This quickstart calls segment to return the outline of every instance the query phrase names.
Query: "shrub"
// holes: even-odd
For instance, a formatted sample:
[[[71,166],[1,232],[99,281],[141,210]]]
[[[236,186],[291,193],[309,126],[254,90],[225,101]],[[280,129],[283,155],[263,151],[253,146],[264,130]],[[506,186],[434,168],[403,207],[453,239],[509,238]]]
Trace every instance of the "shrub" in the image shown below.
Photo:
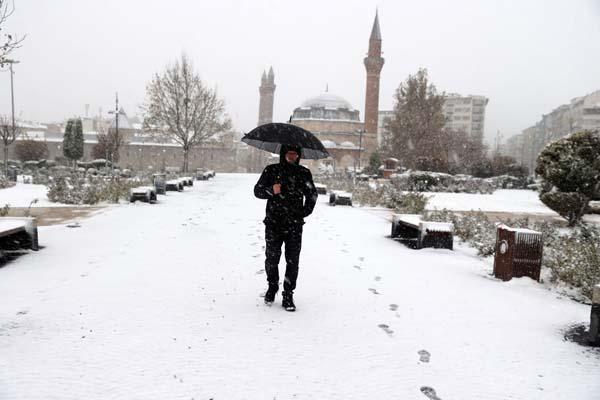
[[[75,174],[66,175],[58,176],[51,180],[48,186],[48,197],[50,201],[68,204],[96,204],[102,201],[117,202],[121,199],[127,199],[131,188],[139,184],[131,181],[123,180],[117,177],[113,177],[105,179],[100,177],[82,177]]]
[[[545,238],[543,265],[550,269],[552,281],[562,281],[581,289],[582,294],[591,298],[594,285],[600,282],[600,228],[591,226],[579,225],[566,235],[551,235]]]
[[[568,220],[571,227],[581,218],[589,200],[594,196],[600,177],[600,136],[597,132],[583,131],[548,144],[543,150],[538,157],[535,170],[548,184],[544,186],[540,195],[540,199],[551,208]],[[543,198],[546,192],[549,191],[548,187],[552,187],[554,192],[567,193],[577,193],[563,196],[557,195],[545,196],[545,202]]]
[[[563,192],[553,191],[555,192],[540,193],[540,200],[547,206],[558,213],[559,215],[567,220],[570,226],[574,226],[576,222],[580,220],[585,213],[588,207],[589,200],[586,196],[576,192]]]
[[[42,141],[38,141],[30,139],[24,139],[26,140],[17,141],[15,144],[15,153],[18,159],[23,162],[28,161],[34,161],[45,159],[48,155],[48,148],[46,142]]]
[[[0,189],[2,189],[14,186],[15,184],[15,183],[8,180],[4,175],[0,175]]]

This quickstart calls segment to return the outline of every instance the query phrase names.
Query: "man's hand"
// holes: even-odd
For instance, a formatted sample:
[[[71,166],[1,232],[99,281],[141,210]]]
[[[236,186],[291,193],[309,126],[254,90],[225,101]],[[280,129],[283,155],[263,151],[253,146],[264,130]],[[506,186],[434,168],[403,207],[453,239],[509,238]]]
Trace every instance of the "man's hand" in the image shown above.
[[[276,195],[281,193],[281,184],[274,184],[273,187],[273,194]]]

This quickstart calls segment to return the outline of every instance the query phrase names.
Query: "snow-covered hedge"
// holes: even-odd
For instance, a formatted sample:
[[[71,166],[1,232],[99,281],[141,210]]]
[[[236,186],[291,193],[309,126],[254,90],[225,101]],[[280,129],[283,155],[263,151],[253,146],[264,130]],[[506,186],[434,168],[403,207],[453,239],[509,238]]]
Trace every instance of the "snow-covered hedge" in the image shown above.
[[[131,182],[127,180],[117,178],[85,177],[79,176],[76,174],[58,176],[52,179],[48,185],[48,199],[53,202],[58,202],[68,204],[96,204],[102,201],[118,202],[121,199],[128,199],[129,195],[129,190],[133,187],[138,186],[138,182]]]
[[[366,183],[359,183],[354,187],[353,194],[353,200],[361,205],[372,206],[379,206],[393,209],[397,212],[403,213],[418,214],[423,212],[427,203],[428,199],[423,193],[411,192],[404,192],[397,189],[390,185],[380,185],[373,187]]]
[[[0,175],[0,189],[2,189],[14,186],[15,184],[15,183],[8,180],[4,175]]]
[[[543,233],[544,249],[542,266],[549,271],[550,282],[562,282],[577,289],[589,299],[594,285],[600,282],[600,228],[592,225],[580,225],[571,229],[562,229],[559,225],[552,223],[531,223],[527,218],[502,221],[506,225],[518,228],[529,228]],[[470,212],[458,214],[445,209],[427,212],[425,216],[427,220],[443,222],[453,222],[455,229],[455,234],[465,242],[477,250],[479,255],[483,257],[493,256],[494,252],[496,236],[496,224],[490,221],[483,212]]]

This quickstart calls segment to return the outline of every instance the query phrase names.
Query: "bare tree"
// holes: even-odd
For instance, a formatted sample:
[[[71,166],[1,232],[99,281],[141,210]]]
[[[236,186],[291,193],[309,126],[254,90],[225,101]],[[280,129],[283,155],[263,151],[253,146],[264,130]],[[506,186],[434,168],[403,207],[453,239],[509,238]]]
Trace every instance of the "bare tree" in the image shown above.
[[[7,33],[3,33],[0,40],[0,66],[4,65],[6,58],[13,50],[20,47],[26,36],[19,38]],[[0,0],[0,32],[2,31],[4,24],[9,17],[13,14],[15,8],[14,5],[14,1],[9,2],[6,0]]]
[[[143,107],[144,113],[144,128],[160,137],[172,140],[180,145],[184,152],[183,171],[188,171],[190,151],[216,133],[229,129],[230,121],[226,115],[224,101],[219,98],[216,91],[207,87],[201,80],[186,55],[182,55],[180,60],[176,61],[174,65],[168,66],[161,75],[156,74],[152,81],[147,85],[146,102]]]
[[[97,137],[98,143],[92,148],[92,157],[96,159],[105,159],[111,162],[113,165],[119,162],[120,156],[120,149],[125,144],[124,135],[121,133],[117,134],[117,129],[109,128],[107,132],[104,127],[98,127]]]
[[[13,127],[12,119],[8,117],[4,116],[0,116],[0,140],[2,141],[4,152],[4,170],[5,174],[8,174],[8,156],[9,146],[14,143],[21,133],[21,129],[16,125]]]
[[[15,145],[15,156],[21,161],[28,161],[33,160],[38,161],[46,158],[49,152],[48,147],[45,141],[34,140],[28,137],[24,137],[23,140],[19,140]]]

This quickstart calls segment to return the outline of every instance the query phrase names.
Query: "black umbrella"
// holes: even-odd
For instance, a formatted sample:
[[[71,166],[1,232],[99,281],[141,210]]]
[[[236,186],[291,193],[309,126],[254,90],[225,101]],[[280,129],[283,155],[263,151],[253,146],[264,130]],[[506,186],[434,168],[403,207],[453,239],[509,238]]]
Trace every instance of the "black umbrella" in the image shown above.
[[[307,159],[323,159],[331,156],[324,147],[320,140],[307,130],[295,125],[286,123],[269,123],[257,127],[245,135],[242,139],[244,143],[262,150],[268,151],[272,153],[279,154],[282,145],[298,146],[302,148],[302,158]]]

